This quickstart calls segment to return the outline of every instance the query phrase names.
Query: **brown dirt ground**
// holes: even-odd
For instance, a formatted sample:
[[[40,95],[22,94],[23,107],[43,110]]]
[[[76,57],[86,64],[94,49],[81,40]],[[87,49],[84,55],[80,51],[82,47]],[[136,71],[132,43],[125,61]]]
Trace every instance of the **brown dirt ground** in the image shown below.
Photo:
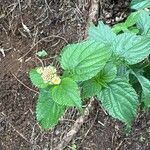
[[[0,0],[0,49],[4,51],[4,53],[0,53],[0,150],[51,150],[60,142],[62,138],[68,131],[78,116],[80,114],[73,109],[68,110],[65,116],[55,128],[48,131],[42,130],[36,122],[34,113],[37,95],[34,88],[29,81],[28,74],[29,70],[35,66],[41,65],[41,60],[44,65],[52,63],[59,68],[58,55],[64,45],[82,40],[85,34],[86,27],[88,16],[88,12],[90,5],[89,0],[24,0]],[[132,130],[128,135],[124,134],[123,125],[106,114],[96,101],[94,109],[90,114],[89,118],[85,123],[70,145],[65,149],[74,150],[73,145],[77,146],[78,150],[140,150],[150,150],[150,117],[149,113],[140,112],[137,117]],[[107,0],[102,3],[99,14],[100,14],[99,19],[111,25],[118,21],[123,20],[127,15],[129,11],[127,6],[128,2],[120,1],[114,3],[110,0]],[[48,52],[48,56],[42,60],[36,57],[35,53],[43,48]],[[22,24],[29,28],[26,29]]]

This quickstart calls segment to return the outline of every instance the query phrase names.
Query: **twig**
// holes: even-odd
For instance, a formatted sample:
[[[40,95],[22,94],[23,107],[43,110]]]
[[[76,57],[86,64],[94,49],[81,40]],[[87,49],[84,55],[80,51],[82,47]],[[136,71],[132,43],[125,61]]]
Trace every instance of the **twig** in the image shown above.
[[[30,144],[33,144],[28,140],[27,139],[22,133],[20,133],[10,122],[9,125],[13,128],[14,132],[15,130],[17,134],[18,133],[24,140]],[[1,112],[3,116],[7,117],[7,115],[3,112]]]
[[[87,27],[85,28],[87,28],[84,35],[84,38],[86,38],[88,33],[87,34],[88,29],[91,24],[92,23],[96,23],[99,15],[99,8],[100,6],[99,5],[101,0],[91,0],[90,3],[89,16],[87,22]]]
[[[85,134],[81,142],[82,144],[85,140],[85,139],[94,125],[98,115],[98,109],[97,112],[93,122],[88,130]]]
[[[51,13],[55,10],[53,9],[51,9],[47,1],[48,0],[45,0],[46,7],[48,8]]]
[[[11,73],[16,80],[25,87],[31,91],[35,93],[39,93],[39,92],[33,89],[32,89],[26,85],[20,80],[15,76],[17,75],[15,75],[12,73]]]
[[[91,6],[89,12],[88,24],[89,23],[93,23],[91,22],[96,23],[99,15],[99,10],[98,12],[99,8],[99,1],[101,0],[91,0]]]
[[[20,61],[21,60],[30,53],[35,46],[41,42],[49,38],[58,38],[62,39],[67,43],[69,42],[64,38],[57,35],[53,35],[43,38],[37,42],[31,47],[29,51],[24,54],[23,56],[18,59]]]
[[[30,144],[33,144],[28,140],[27,139],[22,133],[21,133],[16,129],[15,128],[12,124],[9,123],[10,125],[16,132],[17,133],[27,142]]]
[[[21,17],[21,22],[23,23],[22,13],[22,9],[21,5],[20,0],[16,0],[18,1],[19,9]]]
[[[36,56],[36,57],[40,62],[43,68],[44,68],[44,64],[42,60]]]
[[[13,8],[9,11],[5,17],[5,18],[9,16],[9,14],[11,14],[16,8],[18,4],[19,3],[16,3],[12,4],[6,8],[13,6]]]
[[[119,144],[115,149],[115,150],[119,150],[122,145],[124,141],[123,139]]]

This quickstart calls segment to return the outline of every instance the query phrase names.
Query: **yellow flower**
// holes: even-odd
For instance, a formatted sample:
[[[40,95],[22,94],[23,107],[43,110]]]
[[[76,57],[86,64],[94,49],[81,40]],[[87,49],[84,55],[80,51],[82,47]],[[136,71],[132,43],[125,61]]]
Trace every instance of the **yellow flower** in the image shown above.
[[[48,66],[43,68],[41,67],[37,69],[37,72],[41,74],[42,80],[43,78],[44,83],[55,84],[60,84],[61,80],[57,75],[56,72],[56,68],[55,68],[51,66]]]
[[[53,84],[58,84],[56,85],[60,84],[61,80],[58,76],[54,76],[51,81]]]
[[[45,67],[43,72],[41,76],[43,79],[45,83],[46,83],[50,82],[53,75],[52,72],[49,67]]]

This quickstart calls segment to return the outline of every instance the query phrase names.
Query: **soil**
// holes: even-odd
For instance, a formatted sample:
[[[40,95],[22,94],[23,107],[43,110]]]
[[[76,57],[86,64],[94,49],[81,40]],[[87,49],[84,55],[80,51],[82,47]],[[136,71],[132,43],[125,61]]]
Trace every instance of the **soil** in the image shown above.
[[[0,150],[51,150],[60,142],[62,138],[69,130],[76,119],[80,114],[74,109],[69,109],[56,127],[48,131],[42,130],[36,121],[34,112],[37,98],[37,90],[31,84],[28,77],[28,73],[31,68],[42,65],[54,64],[58,69],[61,72],[58,61],[58,55],[61,50],[66,44],[80,41],[85,38],[90,2],[89,0],[41,0],[0,0]],[[70,144],[66,149],[71,150],[120,150],[150,150],[150,114],[142,112],[139,113],[133,125],[131,132],[127,134],[125,133],[123,124],[107,115],[97,102],[95,102],[95,106],[88,119]],[[106,23],[110,25],[123,20],[129,13],[128,1],[118,1],[104,0],[101,5],[98,20],[102,20]],[[43,49],[48,52],[47,58],[40,59],[36,56],[36,52]]]

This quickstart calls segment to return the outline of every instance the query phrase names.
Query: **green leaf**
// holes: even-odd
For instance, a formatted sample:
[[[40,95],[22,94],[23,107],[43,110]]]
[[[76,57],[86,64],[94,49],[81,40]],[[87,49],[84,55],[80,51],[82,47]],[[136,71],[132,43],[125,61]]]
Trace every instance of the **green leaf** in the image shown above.
[[[149,12],[143,11],[141,11],[138,18],[137,23],[137,27],[141,29],[142,31],[142,35],[145,35],[150,34],[150,19]]]
[[[140,62],[146,58],[150,53],[150,37],[146,36],[138,36],[132,33],[125,33],[121,34],[117,36],[117,40],[115,41],[113,47],[114,45],[114,53],[125,59],[129,64],[135,64]]]
[[[127,68],[125,66],[121,65],[119,65],[117,69],[117,76],[118,76],[122,77],[127,76]]]
[[[91,96],[96,96],[97,93],[101,91],[102,87],[102,85],[97,81],[95,77],[91,79],[83,82],[82,85],[83,90],[82,93],[82,97],[83,99],[93,97]]]
[[[75,106],[80,109],[82,109],[80,94],[80,91],[76,82],[70,78],[65,78],[63,79],[62,79],[60,84],[52,88],[52,96],[55,102],[61,105],[68,106]]]
[[[139,16],[139,12],[134,12],[130,14],[124,23],[119,23],[114,25],[112,29],[113,31],[113,32],[117,33],[124,32],[130,32],[137,33],[140,31],[135,27],[132,26],[135,25],[137,22]]]
[[[138,34],[140,31],[138,28],[133,26],[134,27],[130,27],[129,30],[129,31],[133,33]]]
[[[138,12],[134,12],[130,14],[125,22],[125,25],[127,28],[132,26],[136,24],[138,18],[140,13]]]
[[[132,0],[131,3],[131,8],[133,9],[140,10],[138,9],[149,8],[150,6],[150,0]]]
[[[111,116],[120,120],[124,122],[128,125],[130,126],[136,114],[137,106],[138,102],[138,98],[136,93],[135,91],[127,81],[120,78],[118,78],[109,84],[108,88],[101,89],[103,90],[97,95],[99,100],[102,102],[102,106],[106,109]]]
[[[47,56],[48,55],[46,51],[44,50],[40,50],[42,51],[38,51],[36,54],[37,56],[42,58],[43,57]]]
[[[84,42],[83,42],[66,46],[62,54],[61,60],[61,64],[62,68],[68,72],[70,77],[77,81],[84,81],[89,79],[96,75],[104,66],[110,57],[112,52],[111,53],[111,49],[109,45],[105,46],[104,45],[97,42],[91,41],[86,41]]]
[[[121,78],[129,82],[130,79],[129,78],[130,71],[127,69],[127,67],[121,64],[117,67],[117,77]]]
[[[146,110],[150,108],[150,81],[148,79],[141,75],[136,75],[136,76],[138,79],[142,87],[143,91],[142,98],[143,103],[144,101],[145,108]]]
[[[64,114],[65,108],[65,107],[60,105],[53,101],[52,97],[50,92],[45,90],[46,89],[42,89],[40,92],[40,93],[37,104],[36,109],[36,116],[37,120],[40,124],[42,127],[43,128],[47,129],[50,128],[54,126],[58,123],[59,118]]]
[[[94,40],[98,42],[106,44],[110,44],[113,43],[114,39],[115,39],[116,35],[111,29],[108,25],[106,25],[102,22],[100,21],[97,27],[95,26],[94,25],[89,28],[89,33],[88,31],[89,37],[91,40]]]
[[[148,79],[150,80],[150,61],[147,65],[146,67],[145,65],[144,72],[144,76]]]
[[[117,23],[119,24],[115,24],[112,29],[112,30],[114,33],[118,33],[124,31],[129,31],[126,25],[124,24],[126,23]]]
[[[44,82],[41,76],[37,71],[37,67],[36,69],[32,69],[29,73],[29,76],[31,81],[33,85],[39,88],[44,88],[48,86],[48,84],[44,83]]]
[[[107,86],[107,82],[108,83],[115,79],[117,73],[117,69],[115,65],[112,63],[110,62],[106,64],[106,65],[96,76],[89,80],[83,82],[82,87],[83,87],[82,98],[88,98],[94,96],[99,92],[101,91],[102,86]]]
[[[111,62],[110,62],[106,64],[103,70],[101,70],[99,74],[96,76],[97,80],[101,81],[101,83],[108,83],[112,81],[116,78],[117,72],[117,67]]]

